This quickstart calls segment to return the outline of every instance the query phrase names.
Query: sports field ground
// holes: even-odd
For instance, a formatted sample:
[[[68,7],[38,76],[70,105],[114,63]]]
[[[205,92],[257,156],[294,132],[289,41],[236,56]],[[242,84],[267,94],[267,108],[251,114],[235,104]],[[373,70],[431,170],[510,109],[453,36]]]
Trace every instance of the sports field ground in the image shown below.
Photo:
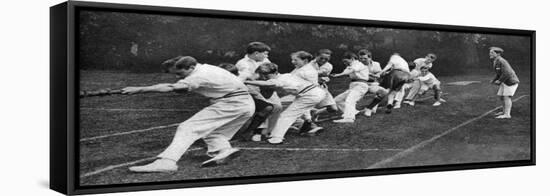
[[[385,114],[383,107],[372,117],[358,116],[354,124],[337,124],[327,121],[319,124],[326,130],[315,136],[300,136],[296,131],[287,133],[285,143],[281,145],[243,141],[234,141],[233,146],[243,149],[242,155],[228,164],[211,168],[200,168],[200,163],[208,159],[202,142],[196,142],[178,163],[180,169],[174,173],[156,173],[150,174],[132,173],[127,168],[132,165],[148,163],[170,143],[177,125],[208,104],[208,100],[193,93],[179,94],[175,93],[157,94],[120,95],[80,98],[80,151],[79,168],[81,185],[96,185],[217,178],[320,172],[380,168],[517,160],[530,159],[531,102],[530,77],[520,74],[521,83],[513,99],[512,120],[494,119],[493,113],[500,108],[501,103],[496,94],[497,87],[487,82],[494,76],[489,74],[446,77],[440,77],[446,103],[438,107],[433,107],[431,97],[425,97],[413,107],[405,105],[389,114]],[[177,81],[171,74],[145,74],[97,71],[80,71],[80,89],[87,90],[145,85]],[[348,79],[340,78],[331,81],[329,88],[334,96],[347,89]],[[370,101],[366,97],[358,106],[364,106]],[[454,82],[463,82],[463,85],[450,85]]]

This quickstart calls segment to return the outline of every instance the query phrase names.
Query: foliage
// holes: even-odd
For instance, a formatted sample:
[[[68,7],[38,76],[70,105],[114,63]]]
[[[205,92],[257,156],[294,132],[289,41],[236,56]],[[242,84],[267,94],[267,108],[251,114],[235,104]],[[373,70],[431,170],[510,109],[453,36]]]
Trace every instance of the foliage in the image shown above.
[[[529,66],[530,43],[527,37],[482,34],[411,30],[370,27],[262,21],[199,17],[143,14],[116,12],[82,11],[80,15],[79,36],[80,65],[81,69],[120,70],[139,72],[154,72],[159,70],[159,64],[168,58],[179,55],[190,55],[196,57],[200,62],[214,64],[225,62],[234,63],[244,56],[246,44],[252,41],[262,41],[271,46],[270,59],[281,66],[283,72],[291,69],[289,54],[299,50],[304,50],[313,53],[322,48],[327,48],[334,51],[332,62],[337,72],[342,69],[339,59],[345,51],[356,51],[365,47],[372,51],[375,59],[384,64],[392,53],[398,52],[410,62],[430,52],[436,53],[439,57],[433,71],[443,75],[464,72],[470,69],[490,69],[487,50],[491,46],[499,46],[506,50],[505,56],[515,66]]]

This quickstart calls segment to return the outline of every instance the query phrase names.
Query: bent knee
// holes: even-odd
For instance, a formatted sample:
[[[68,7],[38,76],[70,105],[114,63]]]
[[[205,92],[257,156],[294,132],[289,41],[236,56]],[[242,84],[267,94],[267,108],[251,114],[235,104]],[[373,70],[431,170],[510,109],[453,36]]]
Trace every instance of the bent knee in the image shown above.
[[[264,117],[268,116],[269,115],[273,112],[274,108],[273,106],[268,106],[266,107],[261,110],[257,112],[257,115]]]

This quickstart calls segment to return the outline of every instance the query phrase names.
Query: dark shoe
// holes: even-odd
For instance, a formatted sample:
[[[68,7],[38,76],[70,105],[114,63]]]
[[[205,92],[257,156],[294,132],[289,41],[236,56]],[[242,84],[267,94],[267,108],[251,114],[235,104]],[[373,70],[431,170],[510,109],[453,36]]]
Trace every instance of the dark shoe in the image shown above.
[[[313,126],[317,126],[315,124],[311,122],[305,121],[299,131],[300,134],[304,134],[308,132]]]

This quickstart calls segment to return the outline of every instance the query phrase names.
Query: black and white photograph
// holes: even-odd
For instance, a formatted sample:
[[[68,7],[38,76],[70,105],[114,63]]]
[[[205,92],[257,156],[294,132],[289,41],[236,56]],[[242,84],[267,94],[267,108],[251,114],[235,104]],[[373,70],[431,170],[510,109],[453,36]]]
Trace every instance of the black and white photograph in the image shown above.
[[[550,167],[548,138],[550,121],[544,119],[550,109],[547,75],[550,69],[544,62],[550,41],[549,13],[545,1],[462,1],[408,0],[380,1],[343,0],[334,1],[294,0],[261,1],[246,0],[28,0],[5,2],[1,13],[2,61],[2,123],[0,195],[82,195],[161,196],[184,195],[204,196],[365,195],[500,195],[540,195],[548,190],[544,178]]]
[[[542,23],[545,14],[537,3],[487,2],[467,1],[442,3],[430,0],[384,2],[340,1],[225,1],[213,0],[189,1],[111,0],[75,1],[69,0],[10,4],[3,17],[6,58],[3,80],[6,94],[3,108],[6,118],[2,147],[5,189],[0,192],[10,194],[48,195],[59,194],[74,195],[112,193],[123,195],[295,195],[382,194],[439,195],[490,194],[507,195],[530,194],[543,187],[537,179],[546,169],[544,120],[539,119],[546,111],[544,74],[548,72],[543,62],[548,30]]]
[[[397,169],[501,163],[529,163],[533,158],[533,113],[534,87],[533,36],[530,31],[497,31],[431,26],[362,21],[340,21],[288,16],[257,17],[240,14],[215,14],[206,10],[199,12],[155,12],[130,9],[82,8],[76,10],[75,65],[77,70],[78,100],[77,166],[79,187],[159,182],[186,182],[237,178],[348,173]]]

